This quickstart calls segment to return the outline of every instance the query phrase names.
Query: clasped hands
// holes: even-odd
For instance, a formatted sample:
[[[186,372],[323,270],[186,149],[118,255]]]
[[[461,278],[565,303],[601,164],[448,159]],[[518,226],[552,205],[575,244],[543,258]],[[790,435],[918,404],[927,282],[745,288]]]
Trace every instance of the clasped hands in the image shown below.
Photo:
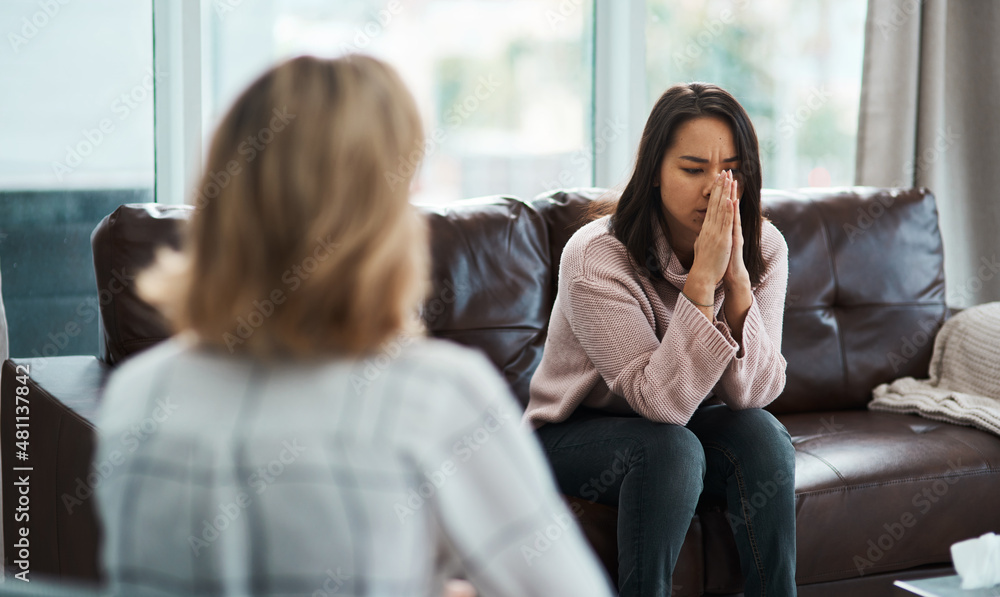
[[[725,170],[717,176],[712,188],[706,213],[701,230],[694,244],[694,258],[683,293],[694,302],[713,305],[716,285],[722,280],[725,294],[724,308],[725,318],[738,342],[742,329],[742,325],[753,299],[749,275],[743,259],[744,242],[739,209],[739,193],[738,184],[730,170]],[[709,307],[698,307],[711,321],[714,317],[713,309]]]

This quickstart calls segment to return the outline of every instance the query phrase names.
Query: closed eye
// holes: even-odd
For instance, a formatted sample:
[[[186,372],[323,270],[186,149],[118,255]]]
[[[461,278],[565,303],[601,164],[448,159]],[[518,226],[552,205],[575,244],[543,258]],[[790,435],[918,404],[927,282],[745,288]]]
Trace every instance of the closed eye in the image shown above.
[[[702,173],[704,169],[698,168],[682,168],[683,171],[687,173],[692,175]],[[733,175],[738,175],[742,172],[737,168],[729,169]]]

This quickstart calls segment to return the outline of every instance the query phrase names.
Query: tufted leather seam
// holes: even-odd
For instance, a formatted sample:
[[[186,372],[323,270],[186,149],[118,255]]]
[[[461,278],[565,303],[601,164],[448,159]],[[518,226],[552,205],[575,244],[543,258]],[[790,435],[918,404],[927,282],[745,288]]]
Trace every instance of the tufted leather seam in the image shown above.
[[[54,526],[56,531],[53,538],[57,569],[60,574],[67,574],[67,570],[64,569],[64,564],[60,538],[70,533],[64,533],[65,529],[62,524],[67,524],[59,508],[55,508],[56,512],[56,523]],[[66,416],[66,412],[62,412],[56,418],[55,425],[56,447],[57,458],[56,467],[56,477],[60,476],[59,464],[63,464],[61,451],[64,434],[64,420]],[[58,403],[59,401],[50,396],[52,402]],[[62,409],[67,412],[70,409]]]
[[[840,305],[836,308],[843,309],[869,308],[876,307],[936,307],[945,306],[945,303],[941,301],[912,301],[908,302],[888,302],[866,303],[860,303],[848,305]],[[818,305],[811,306],[792,306],[786,307],[785,311],[805,311],[832,310],[834,306]]]
[[[498,326],[462,328],[449,328],[434,330],[434,335],[440,335],[470,332],[529,332],[536,333],[545,331],[545,327],[535,327],[519,325],[509,325],[511,326],[496,325]]]
[[[958,437],[953,436],[945,432],[946,437],[959,442],[977,453],[982,459],[984,463],[985,463],[989,470],[996,470],[992,465],[989,460],[986,456],[981,450]]]
[[[118,222],[120,207],[109,215],[107,226],[108,236],[107,240],[108,250],[108,260],[114,270],[115,265],[116,246],[117,244],[115,231]],[[119,300],[113,300],[110,307],[111,322],[113,333],[115,343],[121,348],[122,342],[121,328],[118,323],[119,319]],[[125,355],[114,355],[110,347],[106,347],[108,359],[108,364],[113,365],[121,363],[124,359]],[[107,341],[112,340],[107,337]],[[107,327],[105,331],[107,336]]]
[[[825,459],[807,450],[798,449],[795,451],[806,454],[815,458],[823,463],[833,471],[845,484],[849,482],[838,469],[831,463]]]
[[[943,563],[928,557],[918,559],[914,559],[905,561],[873,566],[872,569],[860,574],[857,578],[862,578],[874,572],[883,572],[904,571],[912,565],[917,565]],[[858,574],[858,569],[855,567],[850,569],[827,572],[812,577],[808,577],[800,582],[803,584],[809,584],[812,582],[832,582],[813,579],[823,579],[830,575],[837,575],[847,573],[853,573]],[[841,580],[836,578],[831,581]]]
[[[820,495],[857,489],[867,489],[921,481],[929,481],[955,478],[976,477],[991,474],[996,474],[996,470],[991,469],[986,471],[980,471],[965,473],[954,475],[941,475],[930,477],[923,477],[900,479],[881,482],[870,482],[862,484],[856,484],[827,489],[796,492],[796,496],[805,496]]]
[[[838,304],[840,285],[834,258],[831,236],[829,231],[827,218],[816,202],[809,205],[817,211],[820,220],[822,224],[821,229],[823,233],[824,242],[826,246],[834,284],[834,294],[833,299],[829,308],[837,325],[837,338],[840,351],[843,377],[843,391],[844,395],[848,395],[849,384],[846,351],[845,350],[843,336],[843,328],[838,313]]]

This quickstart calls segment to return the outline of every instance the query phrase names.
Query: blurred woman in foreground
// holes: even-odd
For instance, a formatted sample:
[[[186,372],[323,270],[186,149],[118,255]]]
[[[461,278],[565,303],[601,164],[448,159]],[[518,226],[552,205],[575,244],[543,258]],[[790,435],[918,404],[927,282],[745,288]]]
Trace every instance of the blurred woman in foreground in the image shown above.
[[[182,254],[165,254],[139,282],[147,297],[163,307],[179,334],[120,367],[110,381],[101,412],[98,462],[117,457],[116,472],[98,488],[104,527],[103,567],[112,585],[127,594],[440,595],[448,575],[465,575],[483,595],[610,595],[607,582],[558,495],[537,442],[518,424],[516,403],[492,365],[472,351],[414,334],[415,311],[426,290],[428,251],[423,224],[408,202],[409,180],[391,183],[400,159],[423,147],[422,127],[412,98],[393,69],[372,57],[354,56],[333,60],[299,57],[267,71],[238,98],[215,133]],[[561,539],[533,562],[523,552],[554,520],[568,523]],[[453,450],[457,440],[484,427],[491,439],[465,460]],[[135,446],[122,443],[129,428],[154,420],[157,428]],[[375,361],[381,374],[373,379],[366,370]]]

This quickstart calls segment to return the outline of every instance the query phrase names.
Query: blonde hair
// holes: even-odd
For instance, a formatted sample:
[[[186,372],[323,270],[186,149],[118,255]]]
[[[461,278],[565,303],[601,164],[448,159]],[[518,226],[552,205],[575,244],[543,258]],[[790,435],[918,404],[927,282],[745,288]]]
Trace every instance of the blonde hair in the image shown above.
[[[416,324],[416,309],[427,287],[428,253],[424,223],[407,200],[413,167],[400,168],[401,159],[411,165],[414,150],[423,148],[423,133],[415,102],[396,72],[389,65],[368,56],[354,55],[332,60],[303,56],[274,67],[249,86],[228,111],[214,135],[204,173],[196,192],[196,210],[189,222],[182,258],[161,255],[156,268],[140,280],[147,300],[160,304],[177,331],[193,331],[203,345],[259,356],[363,355]]]

